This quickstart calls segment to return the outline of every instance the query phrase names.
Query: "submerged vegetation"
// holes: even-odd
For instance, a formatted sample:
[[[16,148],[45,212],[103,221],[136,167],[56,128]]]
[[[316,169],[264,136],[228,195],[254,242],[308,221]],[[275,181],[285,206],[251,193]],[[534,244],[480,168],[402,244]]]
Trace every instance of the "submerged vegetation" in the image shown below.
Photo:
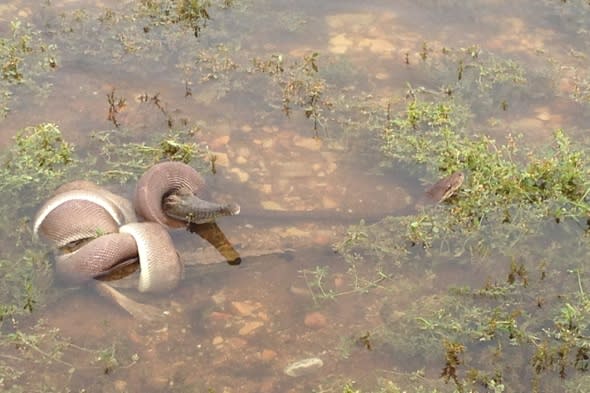
[[[23,87],[37,93],[41,93],[49,88],[50,84],[42,80],[41,76],[57,67],[57,49],[55,45],[45,42],[40,32],[35,31],[30,25],[17,19],[12,21],[10,25],[10,33],[4,37],[0,37],[0,119],[4,118],[11,108],[12,90],[16,84],[22,89]]]
[[[454,392],[553,391],[582,384],[588,370],[590,344],[586,322],[590,311],[586,287],[588,272],[585,266],[590,250],[587,221],[590,210],[590,163],[586,158],[587,147],[573,142],[564,130],[555,130],[552,143],[545,146],[531,145],[525,136],[504,135],[499,143],[484,130],[474,131],[472,119],[478,117],[471,101],[474,93],[464,94],[463,89],[475,90],[477,94],[494,94],[496,84],[513,83],[515,89],[523,89],[520,71],[517,77],[494,77],[491,86],[464,84],[465,74],[458,76],[454,85],[440,85],[440,94],[412,88],[395,112],[390,108],[384,123],[382,151],[387,158],[383,165],[406,165],[408,169],[418,167],[436,177],[459,170],[465,171],[467,178],[461,190],[444,206],[423,207],[411,215],[387,218],[373,225],[361,224],[350,229],[347,237],[336,246],[357,275],[361,265],[367,278],[385,274],[396,279],[405,291],[421,291],[401,283],[416,277],[426,282],[448,271],[468,271],[481,278],[482,284],[470,285],[462,280],[463,274],[449,278],[449,292],[445,295],[421,295],[406,310],[396,311],[393,286],[390,291],[374,290],[389,295],[379,310],[383,324],[372,331],[373,347],[379,352],[401,354],[427,367],[442,360],[441,376]],[[479,64],[476,79],[513,68],[497,68],[495,58],[490,69],[485,68],[486,62]],[[490,98],[478,101],[484,105],[495,100]],[[408,278],[398,275],[405,270]]]

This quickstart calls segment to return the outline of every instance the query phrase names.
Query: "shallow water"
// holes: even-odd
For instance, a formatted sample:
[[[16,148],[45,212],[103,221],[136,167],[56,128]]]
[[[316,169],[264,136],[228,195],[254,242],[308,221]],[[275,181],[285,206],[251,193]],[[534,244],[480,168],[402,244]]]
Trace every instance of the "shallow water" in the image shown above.
[[[108,118],[107,93],[125,98],[126,105],[117,115],[117,124],[141,142],[172,127],[199,126],[194,140],[217,154],[217,173],[206,176],[215,199],[239,201],[243,217],[219,219],[219,225],[238,250],[266,255],[244,257],[241,266],[202,265],[194,249],[211,246],[193,234],[177,231],[172,234],[188,272],[180,287],[165,296],[147,296],[128,291],[131,297],[161,308],[167,314],[162,321],[146,324],[135,320],[90,290],[65,290],[57,301],[33,314],[31,325],[40,320],[47,329],[58,328],[60,336],[83,348],[111,348],[118,364],[94,359],[85,351],[69,346],[61,363],[30,362],[30,372],[44,375],[42,383],[58,391],[121,392],[265,392],[342,391],[343,383],[353,380],[370,390],[380,378],[392,378],[425,369],[427,379],[436,381],[445,362],[441,350],[425,365],[411,355],[359,345],[359,336],[383,327],[383,303],[403,314],[420,298],[433,298],[455,285],[482,284],[488,271],[477,265],[458,267],[447,260],[432,266],[403,267],[382,281],[357,283],[349,265],[332,249],[352,223],[412,212],[425,184],[437,180],[420,168],[383,168],[375,134],[362,132],[373,124],[360,115],[365,107],[384,119],[388,102],[400,102],[409,86],[434,88],[420,56],[439,59],[443,48],[466,48],[477,45],[480,49],[518,62],[538,78],[526,91],[497,91],[497,102],[474,105],[473,131],[504,139],[510,132],[522,134],[529,145],[548,143],[556,127],[583,135],[590,113],[584,103],[582,82],[588,78],[588,33],[580,27],[590,22],[590,7],[582,2],[524,0],[519,2],[491,1],[350,1],[294,2],[253,0],[209,8],[210,18],[195,38],[194,31],[181,24],[156,26],[143,16],[125,21],[125,17],[140,12],[137,2],[103,2],[53,1],[44,6],[35,1],[13,1],[0,7],[0,34],[9,35],[9,22],[16,17],[38,29],[46,42],[56,44],[56,68],[33,81],[42,90],[13,86],[8,115],[0,123],[0,146],[8,146],[16,130],[43,122],[57,123],[66,139],[76,144],[78,151],[92,151],[91,132],[116,128]],[[286,65],[318,51],[317,65],[327,84],[317,124],[293,103],[290,116],[284,115],[281,87],[252,69],[253,58],[269,59],[281,53]],[[296,379],[283,373],[285,365],[307,357],[321,357],[324,367]],[[334,214],[314,219],[265,216],[264,209],[296,211],[333,209]],[[133,182],[111,187],[129,197]],[[22,378],[22,386],[37,386],[38,381]],[[322,288],[313,284],[322,272]],[[25,359],[17,365],[26,371],[29,365]],[[498,103],[507,100],[507,111]]]

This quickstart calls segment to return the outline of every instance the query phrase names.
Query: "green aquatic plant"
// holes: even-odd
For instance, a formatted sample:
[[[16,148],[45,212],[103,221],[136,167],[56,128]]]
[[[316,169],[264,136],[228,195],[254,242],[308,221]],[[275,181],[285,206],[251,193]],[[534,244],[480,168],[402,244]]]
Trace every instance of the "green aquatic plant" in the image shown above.
[[[74,343],[58,329],[49,327],[42,318],[29,328],[23,329],[16,327],[10,332],[0,335],[0,347],[2,351],[0,358],[0,387],[5,391],[11,392],[34,391],[48,391],[46,386],[50,379],[28,379],[23,367],[15,365],[25,364],[29,374],[34,370],[39,373],[44,373],[49,369],[61,371],[54,382],[61,385],[75,374],[79,372],[86,373],[90,372],[96,375],[107,374],[118,368],[128,368],[134,366],[140,358],[137,354],[130,354],[125,351],[123,345],[113,343],[105,347],[100,345],[93,346],[88,344],[81,346]],[[63,375],[70,377],[63,379]]]
[[[211,7],[211,2],[207,0],[182,0],[178,1],[162,0],[142,0],[140,3],[142,7],[142,11],[146,13],[156,24],[183,24],[193,30],[195,37],[199,37],[201,30],[210,18],[208,9]],[[223,4],[224,7],[228,7],[232,4],[226,1]]]
[[[10,150],[2,157],[2,166],[0,170],[0,176],[3,180],[0,184],[0,191],[19,193],[27,187],[35,186],[42,189],[52,182],[63,180],[68,166],[74,164],[74,149],[73,145],[64,140],[56,124],[46,123],[33,127],[28,127],[21,131],[13,138],[14,144]]]
[[[98,141],[100,149],[98,153],[103,160],[99,164],[100,170],[91,172],[94,179],[100,182],[113,181],[124,183],[137,178],[148,168],[159,161],[166,160],[179,161],[193,165],[204,171],[207,167],[205,161],[208,157],[208,152],[204,149],[199,147],[195,140],[195,135],[199,132],[198,128],[191,128],[184,130],[173,130],[166,133],[150,137],[151,141],[138,143],[134,141],[132,136],[126,131],[101,131],[93,133],[92,138]]]
[[[0,294],[0,319],[32,311],[45,302],[45,292],[51,284],[51,270],[43,251],[28,249],[31,245],[31,235],[27,219],[33,207],[52,190],[71,176],[77,162],[73,145],[64,140],[57,126],[49,123],[20,130],[13,139],[13,145],[1,156],[0,175],[0,195],[4,202],[0,209],[0,236],[4,253],[0,263],[0,274],[3,284]],[[14,248],[15,244],[22,248],[19,253]]]
[[[280,87],[282,94],[281,100],[283,112],[289,117],[294,107],[303,110],[305,117],[312,120],[314,133],[317,137],[319,130],[325,130],[327,126],[327,114],[333,105],[328,97],[326,80],[322,77],[319,71],[319,53],[315,52],[303,56],[303,60],[293,60],[289,61],[281,54],[272,55],[267,59],[253,58],[253,71],[269,74],[275,83]]]
[[[513,101],[517,101],[525,89],[530,90],[533,86],[549,87],[553,82],[543,75],[527,73],[521,64],[511,59],[502,58],[493,53],[481,49],[476,44],[468,47],[453,49],[443,47],[440,55],[430,57],[418,66],[421,72],[435,73],[437,77],[438,92],[443,94],[459,103],[467,104],[474,115],[488,116],[501,110],[505,111]],[[436,93],[432,89],[428,93]]]
[[[41,76],[57,67],[57,49],[55,45],[47,43],[42,37],[41,32],[34,30],[32,26],[15,18],[10,23],[10,30],[0,37],[0,117],[5,117],[9,110],[9,103],[15,90],[25,88],[42,95],[47,89],[47,84],[42,83]]]

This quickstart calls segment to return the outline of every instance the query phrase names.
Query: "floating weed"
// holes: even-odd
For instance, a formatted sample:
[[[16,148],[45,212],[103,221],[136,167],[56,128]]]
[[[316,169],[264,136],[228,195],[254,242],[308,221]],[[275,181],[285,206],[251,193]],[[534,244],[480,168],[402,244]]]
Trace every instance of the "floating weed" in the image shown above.
[[[116,356],[116,347],[114,343],[109,347],[99,351],[96,357],[96,363],[99,363],[103,369],[104,374],[108,374],[112,372],[116,368],[119,366],[119,362]]]

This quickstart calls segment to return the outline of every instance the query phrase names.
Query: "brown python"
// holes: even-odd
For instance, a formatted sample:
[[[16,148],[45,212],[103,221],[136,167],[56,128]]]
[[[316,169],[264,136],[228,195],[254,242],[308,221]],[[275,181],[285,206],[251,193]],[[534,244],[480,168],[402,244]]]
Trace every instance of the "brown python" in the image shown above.
[[[44,203],[35,216],[33,227],[33,234],[43,236],[57,251],[55,269],[58,277],[67,283],[78,284],[90,281],[95,278],[103,279],[105,275],[139,260],[140,270],[138,289],[142,292],[159,292],[169,290],[177,286],[182,274],[182,266],[167,229],[185,227],[187,223],[173,205],[168,207],[163,206],[165,200],[173,198],[185,208],[181,213],[188,215],[193,221],[210,222],[220,215],[234,215],[239,213],[239,206],[234,204],[217,204],[199,199],[205,188],[205,181],[191,166],[177,162],[164,162],[155,165],[143,174],[137,183],[133,206],[128,200],[87,181],[75,181],[59,187],[52,197]],[[112,297],[128,311],[137,316],[137,308],[130,299],[119,299],[116,290],[96,282],[100,291]],[[167,216],[166,209],[174,213],[175,218]],[[188,205],[195,207],[194,211],[185,210]],[[145,222],[137,222],[137,215]],[[132,308],[126,307],[130,301]]]

